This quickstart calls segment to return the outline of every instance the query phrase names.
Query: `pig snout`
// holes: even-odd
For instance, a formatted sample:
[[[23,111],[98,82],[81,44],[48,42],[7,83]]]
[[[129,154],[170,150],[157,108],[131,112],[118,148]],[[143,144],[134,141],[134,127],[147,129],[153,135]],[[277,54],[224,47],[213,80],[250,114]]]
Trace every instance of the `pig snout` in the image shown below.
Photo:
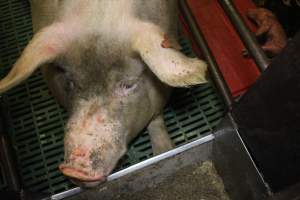
[[[77,106],[76,110],[70,118],[66,126],[66,131],[64,141],[65,155],[64,162],[59,167],[60,171],[66,176],[70,178],[76,185],[83,187],[93,187],[105,181],[107,176],[108,176],[116,165],[118,161],[125,153],[127,149],[126,146],[126,138],[123,133],[125,129],[119,121],[111,117],[105,109],[99,109],[101,106],[98,99],[93,99],[93,100],[81,102]]]
[[[92,162],[93,162],[90,157],[91,154],[89,150],[81,148],[76,148],[78,149],[74,149],[71,153],[68,161],[63,163],[59,166],[60,171],[66,176],[71,178],[71,179],[75,184],[84,186],[88,187],[89,185],[93,186],[105,181],[106,180],[106,176],[92,169]]]

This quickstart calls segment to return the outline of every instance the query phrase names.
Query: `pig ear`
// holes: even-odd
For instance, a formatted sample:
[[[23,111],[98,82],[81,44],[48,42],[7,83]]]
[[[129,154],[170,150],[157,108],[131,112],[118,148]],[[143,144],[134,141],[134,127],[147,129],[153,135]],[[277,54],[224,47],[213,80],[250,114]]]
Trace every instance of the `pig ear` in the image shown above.
[[[69,34],[70,30],[66,29],[63,23],[57,23],[49,26],[43,29],[35,35],[25,49],[20,57],[12,68],[8,75],[0,81],[0,94],[10,89],[29,77],[37,68],[43,64],[51,61],[64,51],[68,45],[74,39],[73,34]]]
[[[176,49],[176,45],[172,45],[172,42],[168,41],[168,36],[165,35],[159,28],[152,24],[143,24],[143,26],[140,25],[139,31],[137,31],[133,41],[133,49],[136,51],[151,70],[161,81],[171,86],[176,87],[187,87],[187,86],[199,84],[207,82],[205,77],[207,69],[207,65],[202,61],[196,58],[191,58],[187,57],[181,53]]]

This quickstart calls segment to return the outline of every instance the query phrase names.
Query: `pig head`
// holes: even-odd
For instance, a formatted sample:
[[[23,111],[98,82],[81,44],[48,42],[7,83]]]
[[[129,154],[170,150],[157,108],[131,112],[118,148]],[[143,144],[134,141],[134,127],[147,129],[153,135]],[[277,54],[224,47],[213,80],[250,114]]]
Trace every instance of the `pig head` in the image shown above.
[[[78,185],[91,186],[96,185],[104,180],[111,172],[120,158],[125,154],[129,142],[146,126],[161,113],[170,93],[170,86],[177,87],[184,87],[207,82],[205,78],[206,66],[200,59],[186,57],[178,51],[176,42],[177,32],[177,0],[153,0],[149,1],[135,0],[38,0],[31,0],[34,30],[36,33],[7,76],[0,83],[0,93],[8,90],[26,79],[38,68],[42,67],[45,78],[53,94],[60,104],[64,105],[70,114],[65,130],[65,161],[58,167],[66,176],[71,177]]]

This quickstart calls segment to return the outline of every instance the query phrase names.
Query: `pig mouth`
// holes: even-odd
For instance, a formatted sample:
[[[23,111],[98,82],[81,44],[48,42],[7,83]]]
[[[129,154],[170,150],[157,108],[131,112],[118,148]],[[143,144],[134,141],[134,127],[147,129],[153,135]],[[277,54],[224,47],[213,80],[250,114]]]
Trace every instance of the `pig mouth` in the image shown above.
[[[60,171],[66,176],[72,179],[75,183],[79,182],[96,183],[94,184],[104,182],[106,179],[106,177],[102,175],[98,174],[91,175],[89,172],[85,171],[84,170],[69,166],[65,164],[61,164],[59,167]]]

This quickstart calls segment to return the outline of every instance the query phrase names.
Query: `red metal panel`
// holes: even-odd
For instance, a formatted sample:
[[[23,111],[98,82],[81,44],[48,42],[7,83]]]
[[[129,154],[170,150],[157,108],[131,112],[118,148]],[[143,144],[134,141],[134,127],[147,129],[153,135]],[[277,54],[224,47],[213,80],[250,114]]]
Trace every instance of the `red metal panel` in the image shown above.
[[[234,96],[242,94],[256,80],[260,73],[253,60],[249,58],[245,58],[242,54],[242,50],[245,48],[239,36],[217,0],[187,0],[189,5],[198,25],[203,33],[208,44],[233,95]],[[235,0],[234,2],[237,8],[244,18],[246,22],[254,32],[255,28],[246,17],[245,13],[246,13],[248,9],[256,7],[250,0]],[[199,54],[199,49],[193,45],[193,46]]]

